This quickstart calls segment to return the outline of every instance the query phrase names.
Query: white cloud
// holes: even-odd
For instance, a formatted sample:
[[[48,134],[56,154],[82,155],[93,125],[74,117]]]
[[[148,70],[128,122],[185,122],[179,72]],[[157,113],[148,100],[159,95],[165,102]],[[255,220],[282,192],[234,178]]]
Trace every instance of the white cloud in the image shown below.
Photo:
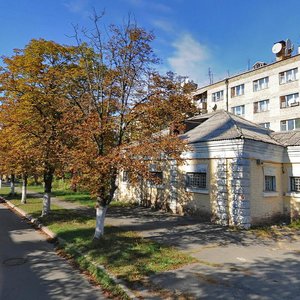
[[[84,16],[90,14],[90,0],[68,0],[64,2],[65,7],[70,11],[70,12],[80,14]]]
[[[152,21],[153,25],[158,28],[168,33],[173,33],[174,31],[174,27],[172,23],[168,21],[160,19],[156,19]]]
[[[172,45],[175,49],[175,51],[173,55],[167,59],[172,71],[173,71],[180,75],[188,76],[197,83],[202,84],[207,83],[208,79],[207,73],[208,73],[209,62],[210,54],[208,48],[195,39],[191,34],[185,33],[176,40],[174,42]]]
[[[127,0],[127,2],[136,7],[150,10],[148,9],[154,10],[161,13],[168,13],[172,11],[172,8],[169,6],[165,4],[161,3],[154,3],[153,1],[145,0]]]

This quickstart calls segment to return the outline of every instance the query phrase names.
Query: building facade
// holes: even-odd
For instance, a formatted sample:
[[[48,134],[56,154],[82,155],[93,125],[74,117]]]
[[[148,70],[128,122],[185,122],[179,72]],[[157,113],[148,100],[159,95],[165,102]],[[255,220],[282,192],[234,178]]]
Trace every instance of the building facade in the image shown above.
[[[227,78],[221,81],[199,88],[193,96],[194,101],[198,107],[201,113],[208,113],[223,109],[233,113],[275,131],[286,131],[300,128],[300,100],[299,96],[300,88],[299,78],[300,66],[300,54],[294,55],[285,55],[278,53],[276,62],[269,64],[259,62],[254,65],[253,69],[241,74]]]
[[[198,215],[200,219],[207,218],[218,224],[248,228],[253,225],[276,222],[280,219],[298,219],[300,214],[300,130],[277,133],[223,110],[222,110],[211,114],[196,116],[187,120],[188,130],[180,137],[188,142],[189,150],[181,155],[185,162],[179,165],[173,160],[151,162],[149,171],[162,180],[159,184],[145,180],[136,185],[130,184],[126,170],[120,175],[118,183],[119,190],[118,197],[120,201],[136,202],[142,205],[171,210],[175,213]]]

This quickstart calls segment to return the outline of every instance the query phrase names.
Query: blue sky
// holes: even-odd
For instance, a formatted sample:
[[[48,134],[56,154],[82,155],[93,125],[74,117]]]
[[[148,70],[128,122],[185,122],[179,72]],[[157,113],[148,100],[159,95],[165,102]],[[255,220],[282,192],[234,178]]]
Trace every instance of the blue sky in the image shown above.
[[[8,0],[0,0],[0,54],[10,56],[14,48],[22,48],[33,38],[43,38],[66,44],[75,43],[70,37],[73,33],[72,24],[77,24],[81,26],[90,27],[89,16],[92,12],[93,7],[100,12],[105,9],[105,15],[104,20],[106,24],[114,23],[119,24],[130,14],[134,16],[139,25],[154,32],[156,38],[153,46],[157,55],[163,60],[159,68],[162,72],[171,70],[181,75],[186,75],[201,85],[208,84],[208,67],[212,70],[214,81],[224,78],[228,73],[232,75],[247,69],[248,63],[252,65],[258,61],[270,62],[274,61],[274,56],[271,51],[273,44],[280,40],[290,38],[297,49],[300,44],[300,0],[279,1],[275,0]]]

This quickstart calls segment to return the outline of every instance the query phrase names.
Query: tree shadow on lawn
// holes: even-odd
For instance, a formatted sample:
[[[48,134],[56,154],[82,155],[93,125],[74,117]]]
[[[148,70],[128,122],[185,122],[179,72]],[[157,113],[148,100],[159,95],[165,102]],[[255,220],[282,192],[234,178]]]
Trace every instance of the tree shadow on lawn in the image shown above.
[[[130,286],[144,282],[145,278],[155,273],[172,269],[194,261],[194,259],[183,254],[168,246],[158,244],[158,243],[143,238],[133,232],[129,232],[119,228],[109,226],[105,227],[105,233],[103,237],[96,242],[92,240],[95,228],[95,220],[90,217],[82,215],[78,215],[77,211],[56,210],[49,216],[43,217],[42,223],[48,226],[56,232],[58,236],[66,241],[71,247],[87,255],[96,263],[103,265],[118,277],[126,281]]]

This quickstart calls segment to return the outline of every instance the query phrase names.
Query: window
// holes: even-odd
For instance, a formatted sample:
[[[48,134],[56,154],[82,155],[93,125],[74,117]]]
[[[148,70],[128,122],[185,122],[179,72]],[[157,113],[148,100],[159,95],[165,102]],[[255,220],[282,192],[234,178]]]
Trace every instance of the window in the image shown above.
[[[231,88],[231,97],[234,97],[244,95],[244,84],[242,84]]]
[[[291,191],[296,192],[300,192],[300,177],[290,177],[290,179]]]
[[[266,77],[253,81],[253,89],[255,92],[258,91],[268,88],[269,78],[270,77]]]
[[[129,172],[127,171],[123,171],[122,182],[124,183],[128,183],[129,181]]]
[[[196,173],[188,172],[190,173],[186,173],[186,187],[189,188],[202,189],[206,189],[207,187],[206,173],[202,172],[200,173]]]
[[[293,93],[295,94],[291,94],[283,96],[280,97],[280,108],[284,108],[288,107],[295,106],[299,105],[299,93]]]
[[[276,178],[275,176],[271,176],[267,175],[269,176],[265,176],[265,191],[268,192],[272,191],[276,191]]]
[[[162,186],[163,174],[163,172],[161,171],[151,171],[150,174],[152,178],[152,179],[149,180],[149,185],[152,187],[158,187]]]
[[[265,111],[269,111],[269,100],[261,100],[263,101],[254,102],[254,113],[265,112]]]
[[[236,115],[243,116],[245,113],[245,106],[243,105],[239,106],[232,107],[232,113]]]
[[[263,123],[259,123],[259,125],[267,129],[270,129],[270,122],[267,122]]]
[[[215,102],[223,100],[224,96],[224,91],[223,90],[213,93],[212,94],[212,101]]]
[[[298,68],[296,68],[283,72],[279,73],[279,83],[282,84],[283,84],[297,80],[298,80]]]
[[[280,122],[281,131],[287,131],[291,130],[298,129],[300,128],[300,118],[298,118],[296,119],[284,120]]]

